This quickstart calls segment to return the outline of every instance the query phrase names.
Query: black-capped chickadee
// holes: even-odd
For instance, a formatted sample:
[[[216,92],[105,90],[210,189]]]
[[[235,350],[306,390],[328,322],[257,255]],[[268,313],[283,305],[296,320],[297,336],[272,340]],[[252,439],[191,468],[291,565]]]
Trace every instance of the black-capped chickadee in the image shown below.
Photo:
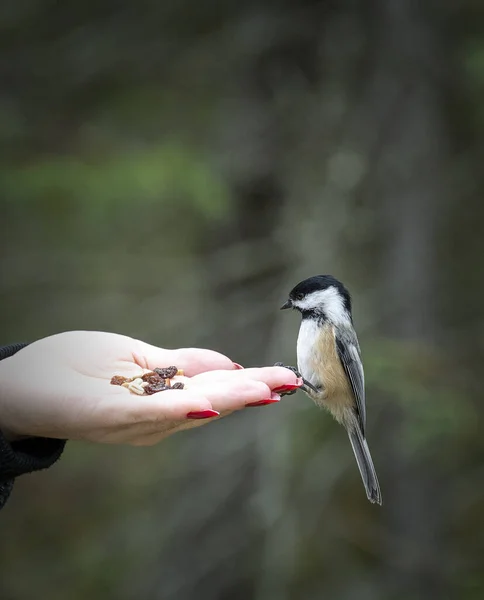
[[[366,439],[366,417],[364,375],[359,344],[353,325],[350,294],[341,282],[329,275],[322,275],[309,278],[296,285],[289,294],[289,299],[280,309],[294,308],[301,313],[302,319],[297,342],[297,358],[298,370],[304,381],[303,389],[316,404],[327,409],[340,424],[347,430],[358,465],[368,498],[373,503],[382,504],[380,487]]]

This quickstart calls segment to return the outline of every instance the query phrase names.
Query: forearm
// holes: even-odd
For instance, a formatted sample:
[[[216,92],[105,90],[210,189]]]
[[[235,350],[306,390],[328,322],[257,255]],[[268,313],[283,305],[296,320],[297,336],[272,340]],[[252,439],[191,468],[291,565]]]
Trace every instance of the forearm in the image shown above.
[[[2,425],[1,411],[2,407],[2,382],[0,377],[0,509],[5,504],[11,492],[15,478],[20,475],[48,468],[58,460],[65,446],[65,440],[42,438],[12,436]],[[12,356],[28,344],[15,344],[0,348],[0,361]]]

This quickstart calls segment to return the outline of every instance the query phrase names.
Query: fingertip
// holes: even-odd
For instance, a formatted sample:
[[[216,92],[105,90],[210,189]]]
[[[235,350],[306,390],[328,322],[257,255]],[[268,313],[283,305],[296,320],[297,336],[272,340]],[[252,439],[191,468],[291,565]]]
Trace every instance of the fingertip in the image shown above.
[[[264,367],[250,368],[240,371],[238,375],[234,375],[234,378],[239,378],[245,380],[249,379],[263,382],[268,385],[271,390],[292,390],[301,387],[303,382],[297,376],[294,372],[284,367],[270,366]]]
[[[196,419],[198,420],[203,419],[207,419],[216,417],[220,416],[220,412],[210,409],[205,409],[207,410],[199,411],[191,411],[185,416],[189,419]]]
[[[280,402],[281,398],[279,394],[272,392],[270,396],[270,397],[260,400],[248,403],[244,406],[247,408],[252,407],[257,407],[264,406]]]
[[[298,379],[295,373],[286,367],[272,366],[267,366],[263,367],[256,367],[244,369],[245,374],[255,376],[258,378],[269,381],[276,380],[281,381],[281,384],[285,383],[290,384],[296,384]]]
[[[278,376],[282,377],[286,379],[288,383],[291,383],[296,384],[296,383],[298,379],[297,375],[291,370],[285,367],[277,366],[272,366],[274,367],[269,367]]]

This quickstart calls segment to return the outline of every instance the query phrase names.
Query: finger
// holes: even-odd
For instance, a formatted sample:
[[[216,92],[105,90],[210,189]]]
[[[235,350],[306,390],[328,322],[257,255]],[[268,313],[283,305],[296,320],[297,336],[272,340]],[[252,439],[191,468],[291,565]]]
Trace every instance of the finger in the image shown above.
[[[125,409],[127,422],[138,423],[156,424],[162,421],[186,421],[191,419],[204,418],[210,418],[210,414],[215,410],[212,405],[211,401],[205,396],[201,390],[168,390],[170,389],[148,396],[138,396],[134,399],[132,393],[127,400]]]
[[[243,382],[238,381],[228,382],[213,382],[202,385],[193,385],[183,390],[167,390],[148,396],[139,396],[134,399],[132,394],[123,397],[125,415],[123,421],[129,423],[154,424],[150,431],[156,431],[157,424],[162,421],[175,421],[184,422],[204,417],[209,418],[210,411],[215,411],[219,413],[243,409],[247,404],[263,400],[277,402],[280,398],[277,394],[273,394],[270,389],[264,382],[248,380]]]
[[[154,394],[148,397],[139,397],[142,402],[130,406],[127,422],[133,424],[128,433],[129,439],[136,443],[144,438],[158,435],[160,440],[169,434],[213,421],[234,411],[244,409],[250,404],[255,404],[262,402],[266,404],[275,403],[280,400],[280,396],[272,393],[270,389],[262,382],[249,380],[241,383],[236,381],[230,383],[224,382],[207,384],[206,386],[197,386],[190,390],[168,390]],[[211,410],[221,414],[206,417],[206,413]],[[152,438],[148,443],[157,443]]]
[[[191,376],[207,371],[214,370],[238,370],[241,368],[226,356],[213,350],[195,348],[163,349],[143,342],[139,342],[139,350],[133,353],[133,357],[136,363],[142,367],[148,369],[174,365],[185,371],[186,375]]]
[[[210,401],[213,408],[220,412],[220,416],[208,420],[189,422],[181,422],[172,425],[169,430],[155,431],[136,439],[132,444],[137,445],[153,445],[175,433],[196,427],[202,426],[230,415],[234,411],[240,410],[249,406],[260,406],[280,402],[280,396],[272,391],[262,382],[249,380],[241,383],[237,381],[229,384],[226,382],[212,383],[205,386],[196,387],[197,393],[203,393]]]
[[[186,375],[190,377],[201,373],[214,370],[231,371],[235,371],[240,370],[240,367],[234,363],[231,359],[224,355],[215,351],[211,350],[195,348],[183,348],[175,351],[178,354],[177,359],[180,366],[185,372]]]
[[[281,389],[287,390],[292,389],[296,389],[304,384],[303,383],[302,379],[297,377],[295,373],[283,367],[279,367],[269,366],[271,367],[250,368],[237,372],[241,379],[254,379],[262,381],[273,391]]]
[[[280,396],[272,392],[268,386],[260,381],[247,379],[246,381],[220,382],[197,386],[193,386],[191,390],[167,390],[148,397],[139,397],[140,402],[134,403],[132,396],[128,399],[128,407],[123,420],[124,426],[108,431],[103,441],[115,443],[123,442],[133,445],[152,445],[177,432],[207,424],[245,407],[262,405],[280,402]],[[194,415],[203,417],[210,408],[221,414],[208,418],[189,418]]]
[[[249,404],[255,403],[263,401],[268,404],[278,402],[281,397],[272,392],[268,386],[263,382],[253,380],[241,381],[235,380],[231,382],[226,381],[222,382],[211,382],[198,385],[190,382],[188,390],[193,389],[194,392],[201,394],[209,400],[213,408],[219,412],[240,410],[244,408]]]
[[[136,396],[123,389],[118,387],[118,393],[105,396],[97,401],[90,412],[90,421],[87,425],[82,422],[77,424],[76,428],[79,435],[76,439],[84,439],[109,443],[131,443],[135,440],[154,433],[164,434],[181,424],[201,420],[212,420],[220,414],[213,410],[210,401],[201,394],[182,390],[168,390],[149,396]]]
[[[209,383],[234,381],[243,382],[256,380],[265,383],[271,390],[284,389],[288,391],[300,387],[303,383],[293,372],[283,367],[263,367],[259,368],[250,368],[234,371],[212,371],[200,374],[195,376],[190,379],[189,386],[196,385],[204,385]]]

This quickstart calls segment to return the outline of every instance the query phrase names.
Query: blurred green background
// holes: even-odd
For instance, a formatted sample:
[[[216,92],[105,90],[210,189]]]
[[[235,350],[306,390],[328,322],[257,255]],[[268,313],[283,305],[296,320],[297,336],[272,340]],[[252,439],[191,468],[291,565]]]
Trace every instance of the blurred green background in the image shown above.
[[[330,273],[343,280],[353,293],[356,323],[366,368],[369,442],[381,482],[384,507],[368,504],[345,432],[300,393],[275,406],[237,413],[222,421],[177,435],[154,448],[105,447],[69,442],[63,459],[49,471],[21,478],[0,517],[0,596],[2,600],[49,599],[306,600],[482,599],[484,595],[484,459],[482,365],[484,354],[484,147],[484,5],[478,0],[413,2],[405,0],[167,2],[7,0],[0,4],[0,155],[2,343],[33,340],[67,329],[96,329],[127,334],[164,347],[199,346],[217,349],[246,366],[294,362],[298,317],[277,312],[293,284],[313,274]]]

